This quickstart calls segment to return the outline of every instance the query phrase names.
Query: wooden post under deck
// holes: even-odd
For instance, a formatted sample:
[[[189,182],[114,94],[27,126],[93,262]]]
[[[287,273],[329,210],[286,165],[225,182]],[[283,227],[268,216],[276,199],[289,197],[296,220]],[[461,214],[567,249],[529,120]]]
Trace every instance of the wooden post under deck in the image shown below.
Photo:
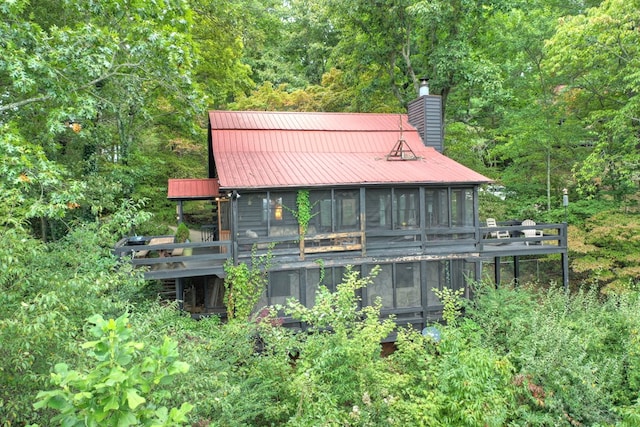
[[[183,279],[181,278],[176,278],[175,281],[176,301],[178,302],[178,306],[181,311],[183,309],[184,301],[184,294]]]

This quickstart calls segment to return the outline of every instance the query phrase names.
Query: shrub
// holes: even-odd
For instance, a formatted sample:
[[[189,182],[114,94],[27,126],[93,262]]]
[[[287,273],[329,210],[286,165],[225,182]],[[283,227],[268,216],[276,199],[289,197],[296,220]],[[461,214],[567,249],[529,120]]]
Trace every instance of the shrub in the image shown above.
[[[66,363],[56,364],[50,381],[59,389],[40,392],[34,405],[35,409],[50,408],[61,413],[51,419],[63,425],[114,426],[144,425],[149,426],[180,426],[186,422],[186,414],[192,409],[192,405],[184,403],[180,408],[168,409],[157,404],[168,397],[168,393],[161,387],[172,381],[173,377],[188,370],[188,365],[177,360],[177,344],[166,337],[161,346],[151,348],[149,352],[152,356],[147,356],[140,360],[144,344],[132,341],[128,318],[125,314],[116,319],[105,320],[98,314],[87,320],[92,326],[89,331],[96,340],[87,342],[82,346],[95,361],[95,365],[85,371],[70,370]]]
[[[483,341],[509,360],[515,368],[514,383],[517,387],[518,409],[516,417],[532,425],[543,425],[565,423],[588,425],[611,424],[620,419],[614,408],[627,405],[637,399],[638,364],[634,362],[637,358],[637,331],[640,326],[638,299],[635,294],[601,297],[596,289],[582,290],[572,296],[556,286],[547,290],[505,287],[496,290],[486,284],[476,290],[476,297],[467,312],[483,330]]]
[[[184,222],[180,222],[176,230],[175,237],[176,242],[180,243],[184,243],[185,242],[189,239],[190,235],[190,233],[189,229]]]

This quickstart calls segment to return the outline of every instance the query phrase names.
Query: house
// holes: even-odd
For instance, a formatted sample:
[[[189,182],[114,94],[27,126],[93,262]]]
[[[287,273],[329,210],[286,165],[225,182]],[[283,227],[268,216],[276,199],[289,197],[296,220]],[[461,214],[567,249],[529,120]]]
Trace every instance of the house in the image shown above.
[[[210,111],[209,116],[209,179],[169,180],[169,198],[177,202],[179,217],[184,200],[209,199],[216,205],[210,232],[202,243],[191,243],[195,255],[172,257],[174,267],[152,269],[145,274],[150,279],[174,280],[176,297],[193,313],[224,313],[223,295],[224,261],[251,262],[252,253],[273,253],[267,286],[259,305],[280,304],[293,297],[310,306],[320,283],[332,289],[340,282],[347,265],[366,275],[376,266],[382,267],[373,284],[362,290],[362,304],[369,304],[380,297],[384,315],[394,314],[398,322],[422,327],[440,316],[442,307],[432,289],[446,287],[464,290],[469,297],[469,280],[480,279],[487,265],[494,265],[492,275],[499,284],[502,257],[513,257],[514,275],[517,280],[520,256],[561,253],[563,277],[566,285],[567,259],[566,224],[537,225],[544,233],[534,238],[536,245],[529,245],[531,238],[522,237],[520,225],[503,226],[511,238],[497,241],[479,220],[478,193],[480,186],[492,180],[442,155],[442,129],[440,97],[424,94],[410,104],[408,114],[322,113],[237,111]],[[168,264],[161,260],[133,259],[135,265]],[[162,246],[166,251],[185,246],[173,243]],[[302,222],[297,214],[307,208]],[[124,244],[122,252],[133,248]],[[292,318],[284,321],[297,326]]]

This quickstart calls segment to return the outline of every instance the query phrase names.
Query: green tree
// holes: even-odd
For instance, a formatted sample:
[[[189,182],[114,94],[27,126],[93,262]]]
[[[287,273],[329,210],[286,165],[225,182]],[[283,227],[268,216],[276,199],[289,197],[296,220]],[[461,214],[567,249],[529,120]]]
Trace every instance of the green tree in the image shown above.
[[[640,17],[640,4],[636,1],[609,0],[580,14],[561,19],[555,34],[547,43],[549,56],[545,63],[546,69],[569,88],[567,100],[574,115],[582,120],[585,126],[590,128],[597,134],[596,142],[589,156],[582,165],[576,166],[576,173],[579,183],[579,190],[583,196],[592,196],[606,190],[619,200],[637,190],[638,156],[638,132],[640,124],[640,76],[638,72],[640,57],[640,39],[637,28]]]
[[[144,173],[138,153],[142,141],[150,138],[154,132],[178,141],[197,132],[194,119],[202,110],[204,98],[194,80],[193,69],[198,58],[191,35],[192,17],[187,3],[181,0],[160,2],[116,1],[96,2],[77,0],[63,2],[43,1],[32,8],[27,0],[4,3],[0,10],[0,34],[3,55],[0,61],[0,85],[2,96],[0,103],[0,122],[7,127],[2,130],[42,148],[46,158],[64,165],[71,177],[81,178],[86,187],[85,194],[107,214],[116,209],[120,198],[134,195],[139,184],[137,178]],[[95,214],[81,208],[75,212],[76,218],[92,220]],[[164,157],[151,157],[156,164],[150,170],[159,170]],[[178,144],[166,141],[162,151],[171,152]],[[63,228],[60,223],[47,219],[49,229]]]
[[[194,78],[205,88],[210,107],[218,108],[224,106],[238,96],[250,90],[254,86],[251,77],[252,68],[241,60],[245,52],[244,41],[247,28],[251,23],[251,14],[255,9],[245,8],[246,1],[226,2],[211,0],[191,0],[190,4],[194,15],[193,39],[197,46],[201,59],[196,68]]]
[[[195,56],[190,36],[191,16],[186,3],[176,0],[160,4],[133,2],[88,2],[84,0],[65,2],[44,2],[32,11],[26,1],[12,2],[1,8],[0,35],[3,41],[3,57],[0,61],[0,79],[5,101],[0,102],[0,111],[3,123],[12,123],[11,131],[43,147],[48,158],[68,165],[70,171],[77,175],[87,175],[114,164],[126,163],[143,130],[160,117],[169,115],[180,119],[173,122],[188,130],[192,127],[193,117],[200,109],[202,98],[196,90],[192,77]]]

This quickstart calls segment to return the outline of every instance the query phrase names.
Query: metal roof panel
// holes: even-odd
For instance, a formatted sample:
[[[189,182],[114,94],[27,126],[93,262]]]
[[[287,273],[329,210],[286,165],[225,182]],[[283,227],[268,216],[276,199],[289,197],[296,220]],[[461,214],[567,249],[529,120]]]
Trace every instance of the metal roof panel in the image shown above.
[[[168,199],[173,200],[206,199],[219,195],[218,179],[168,179]]]
[[[276,112],[217,112],[210,112],[211,124],[212,148],[221,189],[248,188],[303,187],[372,184],[449,183],[484,183],[492,180],[452,160],[433,149],[424,145],[416,129],[409,124],[406,115],[390,114],[308,113]],[[387,160],[387,156],[401,137],[417,156],[417,160]]]

